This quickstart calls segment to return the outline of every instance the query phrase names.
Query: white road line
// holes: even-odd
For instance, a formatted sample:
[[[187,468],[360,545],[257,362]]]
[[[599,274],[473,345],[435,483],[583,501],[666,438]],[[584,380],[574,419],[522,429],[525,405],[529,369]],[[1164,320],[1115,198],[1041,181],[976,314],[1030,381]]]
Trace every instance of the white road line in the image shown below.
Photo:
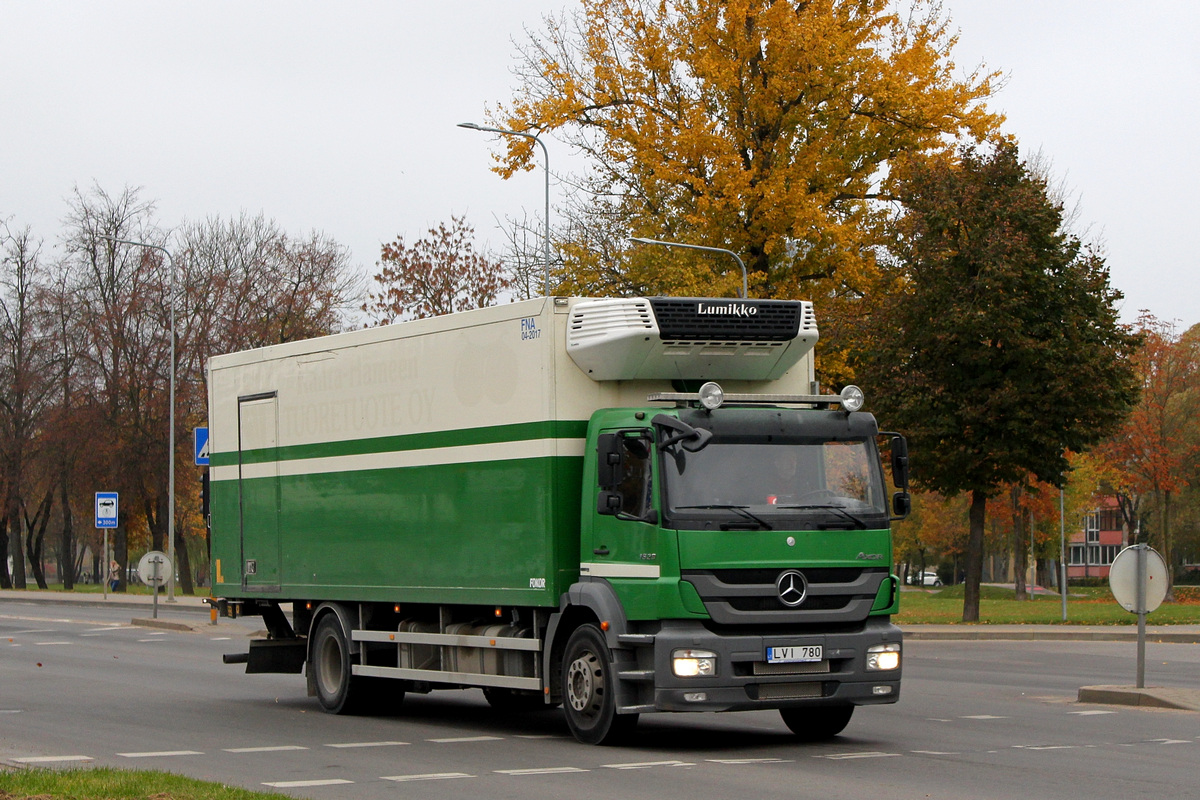
[[[1013,749],[1022,749],[1034,751],[1060,750],[1065,749],[1075,749],[1079,746],[1069,745],[1041,745],[1037,746],[1027,745],[1015,745]]]
[[[232,637],[213,637],[209,640],[214,641],[226,641],[231,640]]]
[[[302,746],[292,746],[286,745],[284,746],[264,746],[237,748],[226,748],[223,752],[234,753],[255,753],[268,752],[299,751],[308,750],[309,748]]]
[[[371,742],[360,742],[334,743],[326,744],[325,747],[338,748],[366,748],[396,746],[404,746],[409,744],[408,742],[398,741],[375,741]]]
[[[64,645],[68,645],[72,643],[65,641],[44,641],[42,642],[36,642],[34,646],[47,646]]]
[[[563,734],[515,734],[513,738],[518,738],[530,740],[564,739],[571,739],[571,736]]]
[[[550,768],[521,769],[511,770],[494,770],[495,773],[513,776],[528,776],[552,774],[561,774],[589,772],[590,770],[574,767],[554,767]]]
[[[145,638],[136,640],[140,643],[152,643],[164,641],[160,639],[153,639]]]
[[[391,781],[400,782],[419,781],[442,780],[465,778],[473,778],[477,776],[465,773],[449,772],[451,773],[438,773],[392,776],[384,776],[380,779]]]
[[[726,765],[740,765],[763,764],[786,763],[794,763],[793,759],[763,758],[738,758],[734,759],[705,759],[709,762]]]
[[[274,788],[299,788],[323,786],[341,785],[352,784],[353,781],[341,779],[324,779],[318,780],[281,781],[277,782],[264,782],[262,785]]]
[[[0,714],[14,714],[21,713],[23,709],[0,709]]]
[[[30,757],[13,758],[12,761],[24,764],[33,764],[63,762],[90,762],[94,760],[92,757],[81,755],[68,755],[64,756],[52,756]]]
[[[1155,743],[1168,745],[1181,744],[1192,744],[1191,740],[1165,739],[1154,739],[1148,741]]]
[[[116,755],[127,758],[173,757],[174,756],[197,755],[205,755],[201,752],[192,750],[177,750],[173,751],[134,752],[128,753],[116,753]]]
[[[900,753],[891,753],[876,751],[868,751],[864,752],[820,755],[813,757],[834,760],[845,760],[875,758],[898,757]]]
[[[491,741],[501,741],[503,737],[489,736],[476,736],[472,737],[441,738],[429,739],[425,740],[434,743],[461,743]]]
[[[1006,719],[1010,718],[1005,716],[983,715],[971,715],[960,717],[960,719],[983,720],[988,720]]]
[[[1118,713],[1117,711],[1105,710],[1086,710],[1084,711],[1072,711],[1067,713],[1075,715],[1085,716],[1114,714]]]
[[[665,766],[670,767],[693,766],[697,764],[690,762],[684,762],[675,760],[669,761],[643,762],[632,762],[601,765],[607,768],[623,770],[642,769]]]
[[[21,630],[13,632],[14,635],[25,635],[38,633],[57,632],[57,629],[31,629],[27,630]]]
[[[134,626],[125,626],[119,625],[117,626],[112,626],[89,629],[88,633],[98,633],[122,630],[132,629]]]
[[[961,755],[961,752],[947,751],[921,750],[914,750],[909,752],[917,754],[934,755],[944,756],[955,755]]]

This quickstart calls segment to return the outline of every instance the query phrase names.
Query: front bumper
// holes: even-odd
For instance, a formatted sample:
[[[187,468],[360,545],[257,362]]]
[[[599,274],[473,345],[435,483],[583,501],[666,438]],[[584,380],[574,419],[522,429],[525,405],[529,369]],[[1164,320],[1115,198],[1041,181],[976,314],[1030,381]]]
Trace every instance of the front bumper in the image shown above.
[[[866,651],[872,645],[903,642],[901,630],[885,619],[869,619],[857,631],[830,633],[773,633],[764,635],[718,634],[693,621],[665,621],[653,637],[653,687],[639,686],[640,704],[662,711],[723,711],[784,708],[808,705],[860,705],[893,703],[898,701],[903,664],[891,671],[866,671]],[[717,668],[715,676],[677,677],[672,670],[672,652],[681,649],[707,650],[717,654]],[[822,645],[825,660],[811,664],[768,664],[765,659],[767,646]],[[650,657],[647,647],[639,656],[639,662]]]

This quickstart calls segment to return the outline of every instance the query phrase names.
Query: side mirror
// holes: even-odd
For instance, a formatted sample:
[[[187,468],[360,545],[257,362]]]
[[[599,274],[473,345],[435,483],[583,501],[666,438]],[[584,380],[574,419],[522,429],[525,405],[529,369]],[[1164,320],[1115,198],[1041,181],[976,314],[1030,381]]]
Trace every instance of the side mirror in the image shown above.
[[[898,435],[894,435],[891,440],[890,448],[891,452],[891,467],[893,475],[893,481],[898,489],[907,490],[909,477],[909,461],[907,443],[905,437]]]
[[[610,515],[615,516],[619,514],[621,510],[623,502],[623,497],[619,492],[602,490],[599,494],[597,505],[597,514],[602,515]]]
[[[617,486],[620,480],[622,458],[620,437],[616,434],[600,434],[597,440],[597,479],[600,489],[609,489]]]
[[[892,498],[892,507],[893,519],[903,519],[907,517],[911,511],[911,496],[906,492],[896,492]]]

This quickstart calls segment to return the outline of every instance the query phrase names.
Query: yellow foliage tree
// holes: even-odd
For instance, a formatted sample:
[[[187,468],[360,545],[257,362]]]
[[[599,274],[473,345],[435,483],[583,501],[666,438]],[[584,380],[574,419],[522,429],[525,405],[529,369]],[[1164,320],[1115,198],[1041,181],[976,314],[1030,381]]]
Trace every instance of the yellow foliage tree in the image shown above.
[[[951,53],[957,39],[935,1],[913,0],[901,9],[887,0],[731,0],[584,0],[575,15],[550,19],[520,47],[517,96],[491,114],[495,123],[516,131],[552,131],[586,158],[590,172],[579,177],[557,243],[565,264],[559,291],[729,296],[740,290],[741,274],[731,259],[658,248],[630,248],[630,235],[727,248],[742,255],[750,275],[750,296],[766,298],[831,298],[861,296],[874,284],[891,167],[907,154],[945,151],[959,136],[982,138],[994,133],[1003,119],[984,108],[997,76],[981,68],[957,78]],[[531,140],[509,136],[497,170],[503,175],[534,166]]]

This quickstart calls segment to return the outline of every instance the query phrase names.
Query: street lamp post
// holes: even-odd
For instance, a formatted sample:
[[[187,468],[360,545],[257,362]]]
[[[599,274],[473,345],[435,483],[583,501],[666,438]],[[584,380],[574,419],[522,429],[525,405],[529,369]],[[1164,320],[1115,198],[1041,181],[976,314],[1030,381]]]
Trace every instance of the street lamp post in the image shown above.
[[[537,135],[525,132],[502,129],[488,126],[482,126],[475,123],[465,122],[458,124],[458,127],[479,131],[496,133],[527,138],[532,140],[541,146],[544,155],[545,171],[545,207],[544,242],[543,246],[544,256],[544,294],[549,297],[550,291],[550,240],[549,203],[550,194],[549,185],[549,176],[548,151],[545,144]]]
[[[175,316],[176,272],[174,259],[166,248],[155,244],[100,235],[104,239],[111,242],[159,250],[166,256],[170,269],[170,293],[169,310],[171,339],[169,365],[169,441],[168,464],[169,483],[168,490],[168,556],[170,563],[168,574],[168,592],[166,602],[175,603],[175,544],[174,540],[175,518],[175,396],[176,374],[176,331]]]
[[[723,248],[675,242],[664,241],[641,237],[631,237],[631,241],[641,244],[646,244],[664,246],[669,248],[674,247],[726,254],[732,256],[740,266],[742,273],[742,286],[741,299],[748,299],[748,283],[747,270],[743,261],[734,251]]]

